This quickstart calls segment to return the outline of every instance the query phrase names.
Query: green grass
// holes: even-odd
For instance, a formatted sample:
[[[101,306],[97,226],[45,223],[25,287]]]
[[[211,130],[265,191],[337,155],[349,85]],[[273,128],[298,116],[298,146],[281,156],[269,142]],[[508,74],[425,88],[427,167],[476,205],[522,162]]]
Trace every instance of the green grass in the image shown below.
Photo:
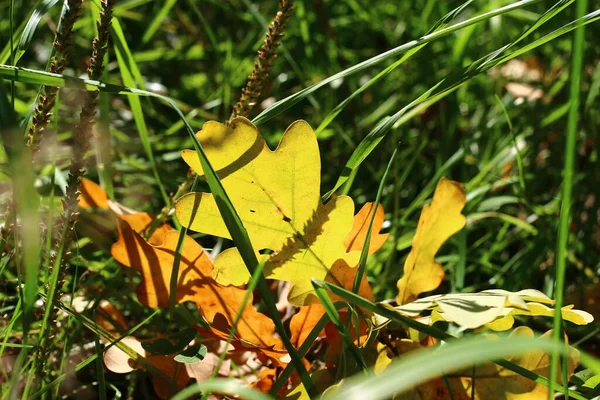
[[[46,73],[62,8],[57,1],[24,2],[0,0],[0,51],[0,221],[21,245],[15,247],[10,235],[1,238],[0,281],[0,355],[11,359],[14,374],[0,367],[0,399],[21,387],[27,398],[69,397],[66,382],[103,398],[155,397],[150,376],[173,380],[96,323],[93,315],[100,300],[108,300],[127,316],[128,333],[144,339],[173,335],[195,323],[202,323],[195,307],[176,304],[173,289],[170,310],[149,310],[137,301],[134,290],[140,277],[117,264],[108,251],[117,238],[104,213],[81,212],[75,240],[66,248],[56,247],[58,258],[69,256],[65,293],[59,292],[58,271],[47,268],[57,236],[56,224],[73,142],[72,132],[85,90],[101,91],[93,148],[87,158],[88,177],[104,186],[110,199],[136,210],[156,215],[174,205],[171,196],[186,179],[187,168],[178,154],[181,149],[197,149],[207,176],[196,181],[195,190],[213,193],[233,241],[221,241],[197,233],[192,236],[206,249],[237,246],[253,278],[255,306],[272,318],[292,358],[267,395],[226,382],[214,372],[211,379],[179,393],[175,399],[206,397],[209,392],[237,393],[251,399],[273,398],[294,372],[312,396],[321,390],[301,360],[323,361],[325,355],[311,347],[322,327],[331,320],[345,342],[345,367],[365,376],[347,379],[334,398],[385,387],[386,395],[432,376],[434,368],[460,368],[540,346],[552,353],[551,376],[555,376],[564,345],[522,341],[511,347],[501,340],[485,354],[477,352],[465,334],[440,323],[432,327],[409,320],[328,282],[313,282],[327,312],[304,345],[296,350],[290,341],[287,322],[276,309],[277,294],[261,274],[259,261],[242,223],[194,133],[208,120],[226,121],[245,83],[268,24],[277,11],[277,2],[239,0],[194,2],[127,0],[116,2],[105,72],[101,82],[84,79],[101,1],[84,2],[84,11],[75,25],[72,49],[64,75]],[[447,274],[438,292],[536,288],[556,298],[556,309],[576,301],[578,308],[587,308],[584,287],[598,284],[600,223],[598,216],[600,113],[597,106],[600,89],[600,49],[593,40],[600,34],[600,11],[584,0],[377,2],[349,0],[338,2],[297,2],[267,86],[250,116],[273,149],[289,123],[303,118],[316,130],[321,154],[323,201],[340,194],[352,196],[358,209],[369,200],[384,205],[389,240],[376,255],[362,254],[357,283],[364,272],[378,301],[393,298],[422,207],[429,202],[438,180],[443,176],[465,183],[467,226],[444,246],[438,256]],[[369,356],[351,340],[351,328],[339,312],[382,312],[398,325],[453,343],[439,350],[447,365],[432,352],[401,361],[385,374],[372,376]],[[599,339],[597,325],[581,327],[562,321],[558,313],[555,318],[520,318],[516,322],[542,332],[553,328],[555,343],[566,333],[582,352],[583,367],[598,375],[597,361],[589,357]],[[21,140],[42,85],[63,87],[41,152],[31,157]],[[103,345],[117,346],[145,367],[124,376],[103,369]],[[564,394],[568,387],[500,359],[502,366]],[[537,100],[515,94],[510,85],[525,84],[542,94]],[[57,360],[36,359],[39,344],[54,350]],[[568,391],[573,398],[589,399],[589,392],[577,385]],[[92,301],[80,312],[65,294]],[[40,381],[35,373],[47,363],[49,374]],[[327,293],[332,292],[346,301],[333,303]],[[59,328],[50,317],[58,309]],[[179,222],[168,216],[168,221],[180,230]],[[459,353],[462,365],[451,364]],[[10,228],[18,220],[21,230]]]

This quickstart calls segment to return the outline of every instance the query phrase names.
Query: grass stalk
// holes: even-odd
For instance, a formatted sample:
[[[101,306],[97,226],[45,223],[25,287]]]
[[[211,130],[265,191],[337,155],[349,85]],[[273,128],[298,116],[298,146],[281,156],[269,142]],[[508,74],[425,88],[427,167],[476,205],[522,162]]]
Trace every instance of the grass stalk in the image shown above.
[[[73,27],[80,15],[82,6],[83,0],[69,0],[66,4],[66,10],[61,19],[60,28],[56,35],[53,47],[55,55],[51,58],[48,70],[51,73],[62,74],[65,69],[72,42],[72,37]],[[40,95],[38,105],[35,107],[31,125],[28,133],[27,144],[34,154],[38,149],[45,129],[49,123],[52,115],[52,111],[59,88],[52,86],[44,86]]]
[[[52,308],[54,298],[61,293],[71,253],[68,250],[73,239],[75,225],[79,216],[77,209],[81,179],[85,172],[85,157],[90,148],[91,131],[95,119],[97,100],[99,92],[86,92],[85,99],[80,113],[79,122],[75,127],[73,133],[73,155],[70,165],[65,197],[62,201],[63,209],[59,225],[57,229],[58,235],[54,245],[55,251],[50,258],[49,267],[58,271],[51,270],[52,281],[48,288],[48,296],[47,307],[51,308],[50,312],[46,311],[43,325],[50,323],[49,329],[42,329],[40,336],[40,352],[38,356],[38,371],[42,372],[41,368],[46,364],[52,351],[52,344],[47,342],[57,328],[53,323],[57,310]],[[97,80],[102,76],[104,59],[107,50],[110,22],[112,18],[112,9],[116,0],[102,0],[103,10],[97,23],[98,27],[98,34],[92,42],[93,52],[88,72],[91,79]]]
[[[570,234],[571,208],[572,204],[573,186],[575,171],[576,143],[580,103],[582,71],[584,51],[584,26],[580,26],[574,30],[572,45],[572,58],[570,76],[569,98],[570,104],[568,115],[567,130],[564,158],[562,198],[559,221],[558,237],[556,251],[555,290],[554,288],[555,310],[553,325],[553,340],[558,342],[563,340],[562,315],[560,311],[564,303],[564,292],[568,251],[567,247]],[[550,373],[550,381],[548,399],[554,398],[555,381],[559,365],[559,351],[554,351],[551,356]],[[587,6],[587,0],[576,0],[576,18],[581,18],[586,14]],[[562,382],[565,387],[568,382]]]

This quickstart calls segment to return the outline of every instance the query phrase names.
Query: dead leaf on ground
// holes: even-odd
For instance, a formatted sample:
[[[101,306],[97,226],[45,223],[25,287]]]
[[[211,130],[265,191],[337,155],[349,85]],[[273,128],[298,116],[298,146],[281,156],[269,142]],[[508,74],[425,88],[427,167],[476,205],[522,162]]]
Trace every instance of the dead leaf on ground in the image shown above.
[[[436,187],[431,205],[427,205],[423,208],[416,232],[412,242],[412,248],[404,265],[404,274],[397,284],[399,292],[397,299],[398,304],[402,305],[414,301],[419,294],[437,289],[445,275],[442,266],[435,259],[435,255],[442,245],[454,234],[464,227],[467,218],[460,213],[466,202],[466,195],[460,183],[442,178]]]

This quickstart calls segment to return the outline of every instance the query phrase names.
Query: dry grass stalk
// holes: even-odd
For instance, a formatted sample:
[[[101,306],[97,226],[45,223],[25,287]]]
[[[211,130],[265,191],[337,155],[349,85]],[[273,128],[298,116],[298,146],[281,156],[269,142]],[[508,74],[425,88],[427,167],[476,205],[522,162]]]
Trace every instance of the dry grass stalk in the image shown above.
[[[81,179],[85,172],[85,155],[90,149],[91,133],[95,118],[98,95],[98,91],[90,91],[86,93],[80,116],[79,122],[75,127],[73,133],[73,155],[70,166],[65,197],[62,202],[63,206],[63,211],[59,225],[57,229],[58,234],[54,246],[54,252],[50,258],[49,268],[53,268],[56,263],[56,258],[60,253],[62,247],[65,251],[60,260],[56,293],[60,294],[64,285],[64,280],[71,253],[66,250],[70,247],[74,234],[74,230],[79,214],[77,210]],[[90,79],[99,80],[103,72],[103,63],[108,47],[109,30],[113,14],[113,7],[117,0],[101,0],[102,10],[97,24],[98,28],[98,34],[93,41],[93,52],[88,72]],[[46,339],[52,336],[52,332],[56,327],[56,310],[53,310],[50,316],[52,329],[47,331],[48,337],[42,339],[41,350],[37,355],[47,361],[49,355],[53,352],[52,345],[44,346]]]
[[[72,42],[72,29],[81,12],[83,0],[68,0],[67,9],[60,22],[60,30],[56,35],[56,39],[54,43],[54,56],[52,57],[48,71],[52,73],[62,74],[65,68]],[[50,121],[56,98],[59,88],[55,87],[43,86],[37,107],[35,108],[31,126],[28,133],[27,145],[34,153],[39,149],[39,145],[42,139],[44,131]]]

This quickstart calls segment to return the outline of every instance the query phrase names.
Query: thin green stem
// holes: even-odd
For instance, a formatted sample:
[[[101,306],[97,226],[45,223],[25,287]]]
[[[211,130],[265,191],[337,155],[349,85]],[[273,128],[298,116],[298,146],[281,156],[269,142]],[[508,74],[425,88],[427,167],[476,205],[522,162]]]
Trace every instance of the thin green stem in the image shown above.
[[[562,204],[560,214],[556,254],[555,299],[555,309],[553,327],[553,340],[558,341],[563,340],[562,325],[562,316],[560,311],[563,305],[569,232],[572,200],[573,184],[575,168],[576,144],[581,86],[581,78],[584,50],[584,26],[580,26],[574,30],[572,49],[572,59],[570,76],[570,105],[568,117],[563,176]],[[555,350],[551,356],[550,374],[548,399],[554,398],[555,382],[558,370],[559,353]],[[576,0],[576,18],[581,18],[586,14],[587,6],[587,0]]]

